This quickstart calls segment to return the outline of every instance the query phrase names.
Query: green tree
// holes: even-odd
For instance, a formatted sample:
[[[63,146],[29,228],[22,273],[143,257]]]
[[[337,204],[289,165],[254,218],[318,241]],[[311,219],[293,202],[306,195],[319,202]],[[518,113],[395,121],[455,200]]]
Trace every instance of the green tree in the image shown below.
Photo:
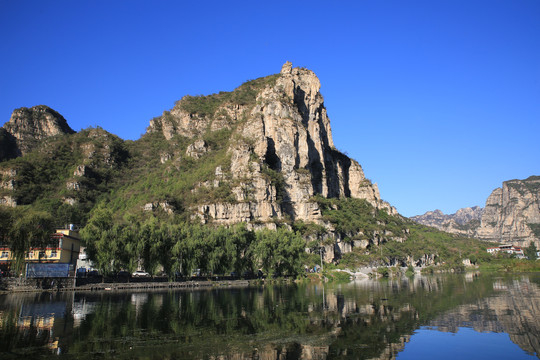
[[[10,234],[12,227],[14,219],[13,212],[15,211],[11,208],[3,206],[0,206],[0,245],[8,245],[10,242]]]
[[[171,261],[172,259],[171,274],[168,275],[172,277],[172,272],[176,272],[183,273],[185,270],[183,260],[184,262],[185,248],[185,236],[186,234],[181,225],[172,225],[170,228],[170,233],[172,245],[171,252]]]
[[[138,234],[137,244],[137,252],[144,268],[148,272],[153,275],[155,274],[160,263],[160,249],[164,240],[160,222],[156,217],[152,217],[143,224]]]
[[[113,229],[112,212],[104,206],[99,206],[93,213],[86,226],[81,231],[81,237],[86,247],[87,253],[94,263],[95,267],[104,274],[111,274],[113,271],[113,265],[117,251],[117,237],[120,230],[118,226]]]
[[[530,260],[536,260],[537,256],[537,249],[534,242],[531,242],[529,246],[526,248],[524,252],[526,257]]]
[[[275,274],[279,276],[284,275],[290,275],[295,276],[301,272],[301,265],[299,259],[305,247],[305,242],[299,234],[282,228],[275,230],[270,230],[266,229],[261,231],[256,232],[256,242],[254,248],[254,252],[257,263],[260,264],[264,271],[270,275]]]
[[[227,239],[227,243],[226,245],[229,264],[233,267],[228,269],[230,271],[234,271],[240,274],[247,270],[253,270],[253,254],[251,245],[255,239],[255,235],[253,231],[247,229],[245,223],[241,223],[234,226],[230,229],[230,233]]]
[[[162,224],[161,229],[161,234],[159,243],[155,245],[158,251],[158,260],[163,268],[164,272],[168,275],[169,279],[173,279],[174,275],[175,267],[175,260],[172,251],[174,244],[174,237],[173,239],[174,227],[169,224]]]
[[[18,271],[23,266],[25,253],[32,247],[42,247],[48,244],[51,240],[51,236],[54,232],[53,219],[51,215],[45,212],[24,209],[14,213],[14,215],[8,237],[8,244],[15,260],[15,267]]]

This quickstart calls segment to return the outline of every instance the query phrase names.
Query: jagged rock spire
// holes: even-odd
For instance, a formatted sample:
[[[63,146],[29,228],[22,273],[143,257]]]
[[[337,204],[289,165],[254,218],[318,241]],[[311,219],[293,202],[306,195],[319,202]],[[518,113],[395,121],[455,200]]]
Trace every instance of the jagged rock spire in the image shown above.
[[[282,66],[281,72],[279,73],[284,74],[290,74],[292,71],[292,63],[288,61]]]

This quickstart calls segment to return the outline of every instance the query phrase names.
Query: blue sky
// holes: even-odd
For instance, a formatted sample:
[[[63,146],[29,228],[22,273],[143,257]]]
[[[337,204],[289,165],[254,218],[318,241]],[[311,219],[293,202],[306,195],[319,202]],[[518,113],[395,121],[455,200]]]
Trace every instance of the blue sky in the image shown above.
[[[540,0],[344,1],[202,2],[156,1],[0,1],[0,124],[7,122],[14,108],[44,104],[60,112],[75,130],[97,125],[125,139],[137,139],[145,131],[150,119],[169,109],[183,96],[232,90],[244,81],[278,72],[285,61],[313,70],[320,78],[336,146],[361,163],[368,178],[379,185],[382,197],[396,207],[402,215],[410,216],[436,209],[451,213],[462,207],[478,205],[483,206],[488,195],[505,180],[540,174]]]

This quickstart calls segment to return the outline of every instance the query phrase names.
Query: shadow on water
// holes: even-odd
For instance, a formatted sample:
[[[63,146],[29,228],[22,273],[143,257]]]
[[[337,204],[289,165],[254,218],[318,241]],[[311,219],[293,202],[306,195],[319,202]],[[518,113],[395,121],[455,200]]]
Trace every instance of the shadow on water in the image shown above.
[[[193,291],[11,294],[0,296],[0,358],[37,357],[41,358],[190,359],[220,358],[225,359],[361,359],[394,358],[405,347],[414,331],[427,326],[443,332],[456,332],[459,327],[469,327],[480,332],[507,332],[512,341],[531,355],[540,351],[539,275],[499,278],[469,274],[434,277],[420,277],[381,281],[368,280],[343,284],[304,284],[236,289],[217,289]]]

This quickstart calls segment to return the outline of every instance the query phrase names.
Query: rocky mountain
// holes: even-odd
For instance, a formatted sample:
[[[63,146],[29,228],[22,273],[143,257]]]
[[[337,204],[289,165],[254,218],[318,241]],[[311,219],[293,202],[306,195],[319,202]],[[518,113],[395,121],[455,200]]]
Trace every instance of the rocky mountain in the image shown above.
[[[482,239],[526,247],[533,241],[538,249],[540,246],[540,176],[532,176],[523,180],[511,180],[503,182],[502,187],[495,189],[487,199],[483,213],[480,226],[476,231],[476,236]]]
[[[9,121],[3,127],[5,141],[14,141],[15,145],[15,150],[12,144],[1,145],[2,137],[0,134],[0,147],[8,148],[11,145],[12,152],[18,155],[24,155],[39,146],[41,141],[51,136],[76,133],[71,129],[62,115],[45,105],[39,105],[29,108],[24,107],[14,110]],[[10,156],[7,153],[8,156],[4,155],[4,159]]]
[[[220,166],[216,167],[214,181],[202,183],[195,191],[205,191],[209,188],[222,186],[225,181],[230,185],[234,201],[217,201],[196,204],[192,209],[203,222],[213,221],[221,224],[230,224],[244,221],[269,222],[287,217],[294,220],[321,222],[321,214],[318,204],[310,199],[317,194],[330,198],[351,197],[365,199],[376,208],[384,209],[394,215],[397,211],[387,203],[381,200],[378,188],[366,178],[360,165],[336,149],[333,142],[330,123],[321,93],[319,80],[311,70],[292,68],[292,63],[286,63],[279,74],[250,85],[248,89],[238,89],[236,96],[216,96],[212,99],[206,99],[208,110],[202,111],[200,104],[194,104],[194,97],[185,97],[169,112],[151,121],[148,133],[160,132],[170,142],[176,135],[192,140],[185,154],[186,157],[200,158],[213,147],[203,140],[206,130],[231,130],[230,137],[235,139],[228,144],[227,153],[230,158],[230,164],[227,168]],[[165,158],[172,158],[173,154],[164,154]]]
[[[532,176],[523,180],[511,180],[503,182],[502,187],[494,190],[488,198],[483,209],[478,207],[460,209],[455,214],[446,215],[438,210],[410,218],[419,223],[452,233],[474,237],[489,241],[526,247],[532,242],[540,249],[540,176]]]
[[[216,226],[246,223],[252,229],[285,227],[289,229],[302,229],[307,239],[322,241],[326,245],[325,258],[329,261],[356,248],[364,249],[393,240],[405,241],[408,231],[394,208],[381,199],[377,185],[367,179],[359,163],[337,150],[334,145],[329,119],[320,90],[320,81],[312,71],[285,63],[280,73],[246,82],[233,91],[203,96],[185,96],[170,110],[151,120],[146,133],[137,141],[124,141],[100,128],[74,132],[60,114],[45,106],[17,109],[0,131],[0,203],[11,206],[25,205],[51,213],[59,223],[75,222],[84,225],[93,209],[102,206],[115,213],[115,221],[122,222],[127,218],[140,221],[151,216],[162,218],[176,217],[184,221],[196,221]],[[360,220],[337,216],[343,209]],[[359,201],[355,203],[339,202],[347,199]]]
[[[468,236],[474,236],[475,230],[480,224],[481,217],[484,209],[477,206],[470,207],[459,209],[456,213],[448,215],[439,210],[425,212],[425,214],[411,217],[414,221],[424,225],[433,227],[446,232]]]

